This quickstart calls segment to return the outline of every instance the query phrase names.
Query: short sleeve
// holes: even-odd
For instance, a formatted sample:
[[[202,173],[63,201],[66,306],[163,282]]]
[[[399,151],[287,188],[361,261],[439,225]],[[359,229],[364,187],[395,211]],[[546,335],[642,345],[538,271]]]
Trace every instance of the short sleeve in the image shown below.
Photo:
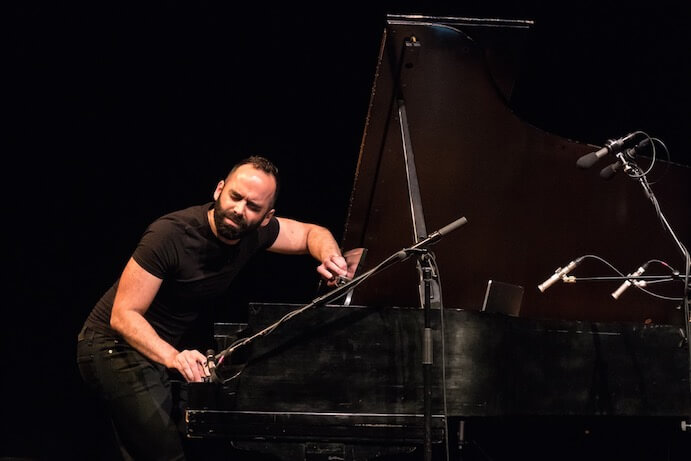
[[[162,279],[171,274],[176,273],[179,262],[179,254],[176,236],[178,232],[176,228],[176,224],[165,219],[159,219],[151,224],[144,233],[137,246],[133,255],[133,259],[143,268],[148,272],[157,277]]]
[[[259,249],[266,249],[270,247],[276,240],[278,236],[280,229],[280,224],[277,218],[273,216],[267,225],[259,228],[258,230],[259,234]]]

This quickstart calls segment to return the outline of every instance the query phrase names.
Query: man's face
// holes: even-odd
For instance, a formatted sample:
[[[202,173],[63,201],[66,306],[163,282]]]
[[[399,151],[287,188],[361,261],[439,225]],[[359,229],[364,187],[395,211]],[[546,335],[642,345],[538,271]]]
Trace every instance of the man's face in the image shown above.
[[[234,171],[226,181],[219,184],[214,195],[216,199],[214,207],[214,223],[219,236],[228,240],[237,240],[260,226],[267,225],[273,214],[272,203],[276,187],[276,183],[274,177],[260,170],[255,169],[252,165],[242,165]]]

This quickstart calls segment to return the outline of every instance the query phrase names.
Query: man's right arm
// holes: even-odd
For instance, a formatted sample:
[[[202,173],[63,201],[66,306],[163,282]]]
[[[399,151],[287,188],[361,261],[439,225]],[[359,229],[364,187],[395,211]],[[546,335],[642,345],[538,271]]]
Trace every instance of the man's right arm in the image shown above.
[[[156,277],[142,267],[131,257],[120,278],[112,310],[110,322],[112,328],[123,336],[130,345],[149,358],[168,367],[177,369],[187,381],[198,382],[209,373],[203,366],[207,359],[200,352],[187,350],[180,352],[157,334],[149,322],[145,319],[144,314],[151,304],[162,283],[161,279]]]

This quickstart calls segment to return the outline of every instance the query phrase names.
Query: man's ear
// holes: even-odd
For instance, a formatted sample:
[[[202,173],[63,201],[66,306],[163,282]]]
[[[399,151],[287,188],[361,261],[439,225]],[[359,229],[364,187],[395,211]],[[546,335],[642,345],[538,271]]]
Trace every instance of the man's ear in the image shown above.
[[[225,184],[224,180],[220,180],[217,185],[215,191],[214,189],[213,196],[214,200],[217,200],[221,193]]]
[[[268,224],[275,213],[275,209],[272,209],[268,212],[267,212],[262,221],[261,226],[263,227],[267,225],[269,225]]]

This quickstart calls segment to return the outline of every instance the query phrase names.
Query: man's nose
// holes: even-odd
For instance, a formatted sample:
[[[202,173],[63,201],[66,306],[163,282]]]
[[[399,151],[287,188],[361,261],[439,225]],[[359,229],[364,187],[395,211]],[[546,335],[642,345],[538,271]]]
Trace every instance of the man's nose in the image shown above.
[[[244,200],[240,200],[242,201],[235,202],[234,208],[234,212],[239,215],[243,215],[244,213],[245,208],[246,204]]]

